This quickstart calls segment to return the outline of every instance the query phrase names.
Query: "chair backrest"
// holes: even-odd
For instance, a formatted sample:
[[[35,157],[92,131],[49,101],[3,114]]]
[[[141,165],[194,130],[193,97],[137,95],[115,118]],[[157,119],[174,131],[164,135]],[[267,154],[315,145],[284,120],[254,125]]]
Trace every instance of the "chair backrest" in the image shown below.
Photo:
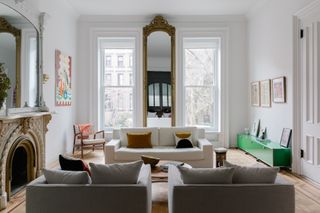
[[[75,124],[73,125],[74,131],[74,135],[79,134],[77,133],[82,133],[83,138],[84,137],[88,137],[88,136],[93,134],[94,133],[93,129],[93,125],[88,123],[86,124]]]

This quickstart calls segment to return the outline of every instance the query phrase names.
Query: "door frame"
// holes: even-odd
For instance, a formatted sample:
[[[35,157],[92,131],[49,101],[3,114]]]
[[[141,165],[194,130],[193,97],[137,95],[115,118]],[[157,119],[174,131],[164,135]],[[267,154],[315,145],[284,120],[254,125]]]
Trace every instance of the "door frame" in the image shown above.
[[[301,167],[301,160],[300,153],[302,141],[302,119],[301,121],[302,115],[302,83],[302,67],[301,61],[302,57],[301,52],[301,40],[300,36],[301,24],[301,20],[302,20],[310,15],[315,11],[320,10],[320,0],[316,0],[311,3],[293,15],[293,86],[293,118],[292,151],[292,171],[297,174],[301,175],[302,172]]]

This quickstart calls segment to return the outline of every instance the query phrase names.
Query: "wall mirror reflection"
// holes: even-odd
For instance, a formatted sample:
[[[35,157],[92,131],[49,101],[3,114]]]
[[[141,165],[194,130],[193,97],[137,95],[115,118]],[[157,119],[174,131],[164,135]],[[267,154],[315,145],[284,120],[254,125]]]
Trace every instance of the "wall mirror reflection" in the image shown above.
[[[175,69],[174,49],[175,43],[175,28],[169,24],[162,16],[156,16],[151,23],[144,28],[144,126],[153,127],[169,127],[175,125],[174,104],[174,91],[175,81],[174,83]]]
[[[24,17],[16,11],[1,3],[0,4],[0,56],[1,72],[5,74],[10,80],[10,89],[7,90],[7,97],[5,98],[1,107],[2,109],[17,108],[26,106],[31,107],[38,106],[38,38],[38,32],[32,23],[31,23]]]

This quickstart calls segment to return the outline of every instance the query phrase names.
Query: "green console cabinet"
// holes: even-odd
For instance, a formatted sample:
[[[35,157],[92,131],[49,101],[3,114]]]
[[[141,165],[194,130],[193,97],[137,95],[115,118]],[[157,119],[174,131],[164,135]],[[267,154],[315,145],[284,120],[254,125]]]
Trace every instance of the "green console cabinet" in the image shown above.
[[[291,150],[292,149],[283,147],[278,143],[272,142],[268,140],[259,140],[255,137],[249,135],[243,134],[238,134],[237,137],[237,146],[241,149],[267,164],[274,167],[291,167]]]

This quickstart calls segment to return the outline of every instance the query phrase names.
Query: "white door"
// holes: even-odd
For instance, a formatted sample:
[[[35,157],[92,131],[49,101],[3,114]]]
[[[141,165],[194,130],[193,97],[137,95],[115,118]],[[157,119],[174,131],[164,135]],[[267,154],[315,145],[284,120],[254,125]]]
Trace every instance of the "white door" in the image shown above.
[[[301,148],[303,151],[303,156],[301,159],[301,174],[320,183],[320,96],[320,24],[320,10],[316,13],[312,13],[301,20],[301,24],[303,32],[303,38],[301,38],[301,53],[302,85],[302,117]]]

